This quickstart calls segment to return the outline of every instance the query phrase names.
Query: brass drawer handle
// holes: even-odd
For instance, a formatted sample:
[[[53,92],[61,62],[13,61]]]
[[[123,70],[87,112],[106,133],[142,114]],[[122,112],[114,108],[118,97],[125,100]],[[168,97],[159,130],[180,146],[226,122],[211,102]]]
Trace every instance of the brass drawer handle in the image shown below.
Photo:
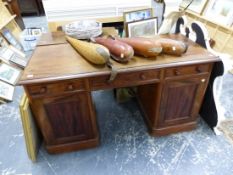
[[[201,79],[202,84],[203,83],[206,82],[206,79]]]
[[[176,75],[181,75],[181,72],[177,70],[175,70],[174,73]]]
[[[46,93],[47,89],[46,87],[42,87],[40,90],[40,94],[42,94]]]

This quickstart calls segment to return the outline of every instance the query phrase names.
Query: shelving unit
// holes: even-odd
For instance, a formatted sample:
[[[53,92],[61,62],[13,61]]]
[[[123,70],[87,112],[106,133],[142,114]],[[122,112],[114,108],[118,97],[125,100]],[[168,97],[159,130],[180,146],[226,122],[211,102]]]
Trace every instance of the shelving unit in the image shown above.
[[[229,27],[216,22],[204,16],[194,13],[190,11],[185,12],[185,14],[188,20],[188,25],[192,23],[194,21],[199,21],[203,23],[206,27],[208,31],[209,35],[209,37],[215,41],[215,46],[214,44],[213,49],[219,52],[227,53],[233,56],[233,27]]]
[[[0,29],[1,31],[3,27],[7,27],[18,40],[21,32],[21,31],[20,27],[19,27],[14,19],[15,19],[16,15],[11,15],[7,8],[5,7],[5,3],[2,2],[2,0],[0,0],[0,18],[1,16],[0,21]]]
[[[0,0],[0,33],[5,28],[9,30],[16,39],[19,39],[21,31],[15,20],[16,16],[17,15],[12,15],[5,6],[6,4],[1,1],[3,0]],[[13,97],[12,97],[14,93],[14,89],[15,81],[14,83],[6,81],[6,79],[7,78],[3,77],[0,82],[1,84],[1,88],[6,88],[2,91],[1,92],[1,98],[0,96],[1,103],[9,101],[11,101]],[[19,70],[17,71],[21,72],[21,70],[17,65],[13,64],[8,60],[3,58],[0,59],[1,70],[3,74],[11,71],[11,73],[15,71],[13,70]],[[7,40],[5,37],[3,37],[0,35],[3,40]],[[5,46],[6,48],[10,47],[10,44],[9,46]],[[4,67],[2,65],[8,65]],[[20,75],[21,74],[16,75],[19,77]],[[7,43],[6,41],[4,42]]]
[[[13,20],[15,19],[16,15],[12,15],[12,16],[4,21],[0,21],[0,30],[7,25]],[[3,17],[3,19],[4,19],[4,18]]]

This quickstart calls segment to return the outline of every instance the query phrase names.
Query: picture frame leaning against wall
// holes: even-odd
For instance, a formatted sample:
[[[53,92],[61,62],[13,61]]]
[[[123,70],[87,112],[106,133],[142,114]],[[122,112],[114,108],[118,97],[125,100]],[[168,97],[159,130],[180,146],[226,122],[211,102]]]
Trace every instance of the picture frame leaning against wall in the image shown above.
[[[153,17],[148,19],[135,21],[127,23],[127,35],[130,37],[139,37],[141,36],[148,37],[156,35],[158,32],[158,22],[157,17]]]
[[[204,16],[209,19],[210,19],[215,22],[219,24],[220,24],[231,27],[233,23],[233,1],[231,0],[210,0],[208,4],[204,13]]]
[[[137,9],[130,11],[125,11],[123,14],[124,25],[125,35],[128,36],[128,27],[127,29],[128,23],[132,22],[137,21],[148,19],[153,17],[153,12],[152,8],[144,8],[142,9]]]

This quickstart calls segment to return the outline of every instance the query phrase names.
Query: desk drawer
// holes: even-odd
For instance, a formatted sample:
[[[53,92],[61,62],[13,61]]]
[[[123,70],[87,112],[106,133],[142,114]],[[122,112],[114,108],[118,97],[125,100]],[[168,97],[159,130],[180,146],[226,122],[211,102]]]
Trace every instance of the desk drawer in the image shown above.
[[[100,76],[98,77],[94,77],[89,79],[89,83],[92,90],[104,89],[108,88],[112,88],[123,87],[140,85],[149,83],[156,82],[160,81],[160,70],[150,70],[146,71],[122,73],[118,73],[114,81],[110,83],[108,82],[109,76],[109,75]]]
[[[70,80],[66,81],[63,81],[55,83],[43,84],[27,86],[26,88],[27,88],[29,94],[34,97],[41,96],[53,95],[60,94],[68,92],[71,92],[79,90],[85,90],[85,84],[83,80]]]
[[[203,64],[199,65],[196,65],[181,67],[170,68],[165,71],[165,77],[167,78],[171,77],[175,77],[189,75],[193,75],[197,74],[206,73],[210,72],[211,68],[211,64]]]

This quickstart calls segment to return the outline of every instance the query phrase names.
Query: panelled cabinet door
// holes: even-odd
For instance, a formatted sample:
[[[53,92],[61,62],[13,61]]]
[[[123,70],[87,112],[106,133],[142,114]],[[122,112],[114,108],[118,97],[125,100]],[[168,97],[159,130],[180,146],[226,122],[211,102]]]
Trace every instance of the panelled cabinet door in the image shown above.
[[[201,104],[207,85],[209,76],[208,75],[204,75],[204,76],[193,77],[175,80],[169,80],[165,81],[164,88],[162,94],[162,99],[160,109],[159,127],[160,126],[170,126],[195,121],[198,115]]]
[[[93,133],[94,133],[95,126],[92,124],[94,123],[92,115],[90,111],[89,95],[91,95],[87,92],[79,92],[55,97],[46,97],[40,99],[34,100],[33,105],[34,108],[38,108],[35,110],[37,113],[37,120],[40,126],[42,132],[45,139],[46,144],[51,145],[56,144],[60,144],[74,141],[78,141],[85,140],[95,137]]]

